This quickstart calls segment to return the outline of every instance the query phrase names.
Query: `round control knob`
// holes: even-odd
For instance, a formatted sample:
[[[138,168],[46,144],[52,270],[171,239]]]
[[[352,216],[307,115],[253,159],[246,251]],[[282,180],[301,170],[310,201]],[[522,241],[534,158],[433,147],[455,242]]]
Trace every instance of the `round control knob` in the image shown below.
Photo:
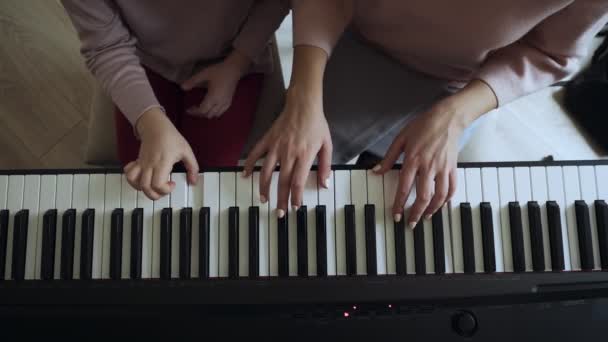
[[[470,312],[465,311],[461,311],[456,313],[452,317],[452,327],[455,332],[459,335],[463,337],[469,337],[473,336],[476,332],[478,327],[476,317]]]

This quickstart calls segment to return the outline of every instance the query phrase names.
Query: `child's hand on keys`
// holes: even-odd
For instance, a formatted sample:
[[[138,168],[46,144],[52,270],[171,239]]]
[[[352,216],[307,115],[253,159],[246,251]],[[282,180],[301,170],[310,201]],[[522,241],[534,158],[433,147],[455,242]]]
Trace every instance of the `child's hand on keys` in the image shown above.
[[[136,129],[141,139],[141,144],[138,159],[128,164],[124,170],[128,182],[138,191],[143,191],[148,198],[155,200],[167,195],[173,191],[175,184],[169,180],[174,163],[182,161],[187,171],[189,184],[196,184],[199,170],[199,166],[191,148],[187,142],[177,130],[172,123],[160,109],[156,108],[150,110],[143,114],[136,124]]]
[[[185,91],[189,91],[197,87],[202,87],[207,88],[207,93],[203,101],[200,106],[187,109],[187,113],[194,116],[199,116],[207,118],[213,118],[218,117],[225,113],[231,106],[234,93],[239,81],[249,68],[251,60],[235,49],[223,62],[207,67],[183,83],[182,87]]]

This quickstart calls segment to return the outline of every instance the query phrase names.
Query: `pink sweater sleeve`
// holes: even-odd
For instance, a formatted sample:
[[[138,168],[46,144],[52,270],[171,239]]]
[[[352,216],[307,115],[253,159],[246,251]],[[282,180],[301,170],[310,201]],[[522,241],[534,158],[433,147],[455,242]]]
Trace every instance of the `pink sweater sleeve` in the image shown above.
[[[324,50],[329,56],[346,28],[352,20],[353,12],[353,0],[291,0],[293,15],[294,46],[305,45],[318,47]]]
[[[113,101],[133,125],[143,113],[152,108],[162,108],[154,93],[139,59],[136,54],[136,40],[124,24],[118,11],[110,0],[61,0],[75,26],[82,43],[81,52],[85,59],[85,63],[106,92],[110,95]]]
[[[234,48],[243,53],[253,61],[258,59],[266,48],[269,41],[289,11],[289,0],[258,0],[252,7],[250,14],[241,31],[233,43]]]
[[[566,77],[580,68],[580,59],[587,53],[592,39],[608,21],[608,0],[576,0],[571,5],[547,18],[519,41],[509,46],[494,52],[483,65],[476,77],[487,83],[493,89],[500,107],[520,97],[538,90]]]

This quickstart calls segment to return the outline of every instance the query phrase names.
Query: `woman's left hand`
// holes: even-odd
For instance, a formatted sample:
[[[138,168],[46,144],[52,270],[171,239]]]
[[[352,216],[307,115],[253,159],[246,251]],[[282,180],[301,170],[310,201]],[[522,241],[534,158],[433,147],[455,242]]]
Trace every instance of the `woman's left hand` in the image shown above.
[[[377,174],[384,174],[390,170],[403,153],[405,157],[402,170],[400,172],[398,189],[393,206],[393,214],[396,222],[400,222],[403,218],[405,203],[412,189],[416,188],[416,198],[411,208],[407,223],[412,230],[423,217],[427,219],[441,208],[453,195],[457,186],[457,180],[456,173],[459,149],[459,141],[465,128],[481,115],[496,107],[496,98],[490,88],[484,83],[480,81],[474,81],[460,92],[439,102],[426,112],[419,115],[406,125],[392,144],[383,160],[374,170]]]

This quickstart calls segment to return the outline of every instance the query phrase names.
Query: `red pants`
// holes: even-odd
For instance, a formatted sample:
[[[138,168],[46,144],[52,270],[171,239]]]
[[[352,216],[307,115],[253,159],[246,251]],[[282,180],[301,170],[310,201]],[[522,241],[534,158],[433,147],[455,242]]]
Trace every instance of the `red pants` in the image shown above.
[[[231,107],[219,118],[209,119],[191,116],[186,113],[187,108],[199,106],[205,97],[206,89],[198,88],[188,92],[183,91],[179,85],[165,79],[151,70],[147,70],[147,76],[159,102],[165,109],[168,117],[191,146],[201,168],[206,167],[215,167],[236,166],[251,129],[263,81],[263,74],[248,75],[240,81],[235,92]],[[123,166],[138,158],[140,144],[134,134],[132,126],[119,109],[116,109],[115,118],[119,158]]]

